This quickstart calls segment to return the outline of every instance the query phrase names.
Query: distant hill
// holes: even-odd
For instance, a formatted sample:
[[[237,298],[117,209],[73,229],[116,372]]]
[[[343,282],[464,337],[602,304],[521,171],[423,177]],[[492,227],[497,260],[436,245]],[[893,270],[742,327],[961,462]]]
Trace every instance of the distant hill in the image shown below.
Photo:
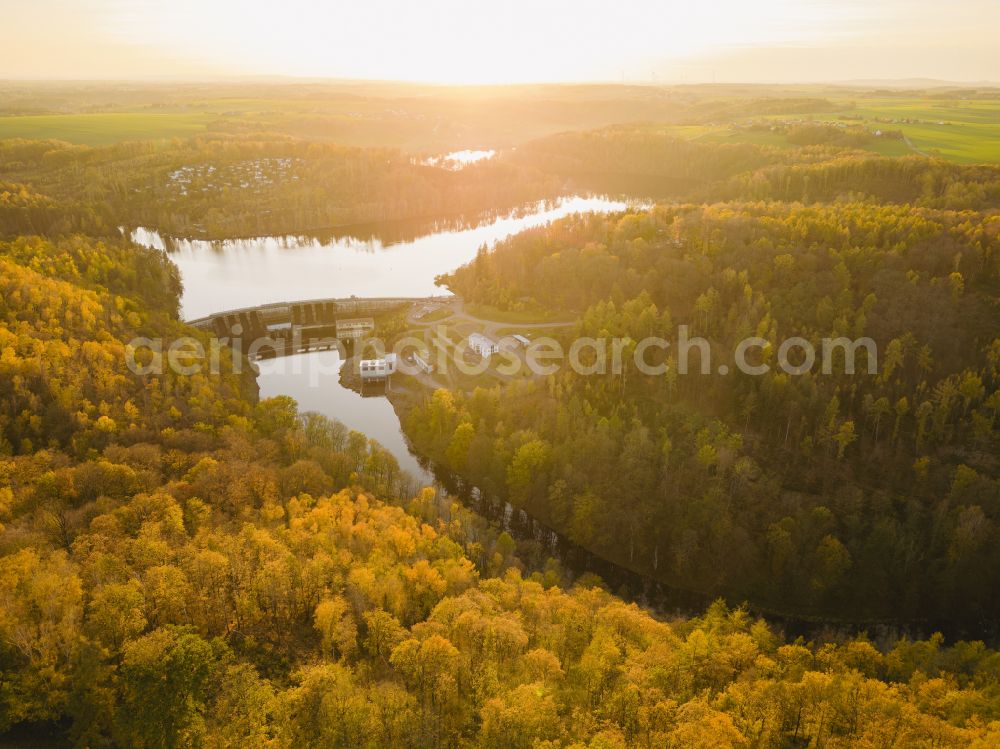
[[[928,78],[905,78],[901,79],[854,79],[832,82],[836,85],[859,86],[877,88],[908,89],[949,88],[980,88],[985,87],[1000,88],[1000,82],[994,81],[986,81],[962,82]]]

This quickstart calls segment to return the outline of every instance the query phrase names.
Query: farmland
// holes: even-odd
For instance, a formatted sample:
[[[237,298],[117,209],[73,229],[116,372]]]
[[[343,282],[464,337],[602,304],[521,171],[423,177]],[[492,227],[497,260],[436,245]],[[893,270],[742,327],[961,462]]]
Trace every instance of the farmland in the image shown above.
[[[753,123],[773,123],[776,127],[786,123],[825,123],[865,128],[872,132],[877,130],[902,132],[904,139],[876,137],[860,147],[885,156],[901,156],[915,153],[937,157],[958,163],[986,163],[1000,161],[1000,99],[969,101],[958,98],[939,100],[922,98],[904,99],[843,99],[830,97],[836,108],[820,112],[793,112],[736,118],[731,121],[693,125],[687,124],[662,126],[671,134],[686,140],[719,143],[747,143],[787,148],[792,146],[782,133],[765,128],[747,127]]]
[[[33,88],[0,86],[0,138],[49,138],[87,145],[102,145],[126,140],[188,137],[207,132],[236,136],[265,132],[300,139],[366,147],[392,146],[414,154],[440,153],[467,148],[505,149],[555,132],[588,129],[616,123],[642,124],[686,140],[792,147],[780,127],[789,123],[833,123],[846,127],[893,133],[895,137],[874,137],[857,147],[887,156],[926,154],[959,163],[1000,162],[1000,90],[934,89],[893,92],[842,86],[629,86],[429,87],[367,83],[323,83],[251,88],[236,82],[166,89],[153,84],[122,90],[113,87],[81,90],[56,84]]]
[[[52,139],[93,146],[104,145],[127,140],[151,140],[179,137],[187,137],[205,132],[206,126],[213,118],[209,113],[198,113],[106,112],[100,113],[7,116],[0,118],[0,139],[11,138]]]

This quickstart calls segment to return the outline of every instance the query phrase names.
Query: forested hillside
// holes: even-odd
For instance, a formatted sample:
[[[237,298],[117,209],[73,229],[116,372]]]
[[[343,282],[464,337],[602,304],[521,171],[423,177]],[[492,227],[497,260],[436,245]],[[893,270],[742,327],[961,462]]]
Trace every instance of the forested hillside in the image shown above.
[[[790,126],[783,145],[692,141],[680,139],[668,129],[654,126],[617,126],[594,131],[563,133],[529,142],[511,156],[513,161],[573,180],[580,188],[624,193],[642,197],[705,200],[772,200],[814,202],[862,200],[964,210],[977,210],[1000,207],[1000,165],[986,164],[965,166],[919,156],[887,157],[855,148],[872,135],[827,125]]]
[[[558,196],[561,181],[529,167],[492,160],[456,171],[423,165],[402,151],[385,148],[358,148],[302,141],[271,134],[249,136],[219,136],[169,141],[121,143],[102,147],[76,146],[57,141],[0,140],[0,173],[16,184],[0,185],[0,211],[17,221],[23,231],[112,230],[122,224],[153,227],[167,235],[212,238],[302,233],[358,223],[434,217],[513,209],[525,203]],[[76,226],[66,226],[50,199],[76,205]]]
[[[328,229],[366,223],[479,215],[511,211],[527,203],[579,192],[593,192],[644,199],[830,202],[862,201],[955,210],[986,210],[1000,207],[1000,165],[961,165],[917,156],[891,158],[855,148],[855,140],[871,136],[826,125],[790,127],[787,147],[755,143],[684,140],[663,127],[632,125],[554,135],[530,141],[500,156],[453,171],[423,163],[417,157],[392,148],[361,148],[298,140],[274,133],[212,134],[184,140],[127,142],[95,147],[48,140],[0,140],[0,227],[7,233],[77,232],[110,234],[120,226],[147,226],[169,236],[216,239],[281,234],[321,233]]]
[[[588,548],[674,585],[747,599],[774,611],[844,621],[890,620],[980,632],[1000,616],[995,592],[1000,584],[1000,436],[997,417],[1000,410],[1000,218],[993,214],[859,203],[811,206],[761,203],[666,207],[608,217],[577,217],[516,236],[443,280],[466,300],[511,309],[551,309],[581,319],[575,335],[631,338],[622,373],[578,374],[566,366],[554,377],[472,394],[439,392],[410,411],[407,431],[421,449],[488,490],[506,496]],[[841,366],[824,376],[818,362],[808,374],[790,375],[776,366],[779,343],[795,335],[819,345],[822,338],[871,338],[877,346],[877,373],[869,374],[864,348],[851,375]],[[679,324],[711,342],[711,373],[702,376],[696,349],[688,375],[678,375],[676,331]],[[645,355],[651,363],[670,365],[663,375],[640,374],[631,357],[635,342],[654,334],[675,342],[666,360],[656,348]],[[763,376],[743,374],[731,365],[736,345],[750,335],[767,341],[754,362],[770,366]],[[719,363],[733,369],[728,375],[716,374]]]
[[[1000,742],[1000,655],[976,641],[945,645],[940,637],[875,645],[863,637],[787,643],[764,623],[718,603],[698,619],[662,621],[584,580],[571,589],[555,561],[536,571],[519,562],[513,541],[427,489],[412,498],[393,458],[358,434],[317,416],[299,415],[289,399],[257,401],[254,385],[235,375],[139,377],[124,368],[124,352],[132,337],[194,334],[177,322],[177,273],[163,256],[111,240],[79,236],[15,238],[0,244],[0,725],[14,746],[40,735],[62,735],[77,747],[523,747],[527,749],[647,747],[991,747]],[[735,507],[752,475],[729,470],[737,452],[720,426],[705,426],[706,466],[685,467],[685,428],[676,433],[678,471],[701,470],[713,513],[727,501]],[[953,490],[955,509],[982,505],[965,533],[946,541],[975,556],[988,547],[987,480],[970,468]],[[660,225],[704,224],[697,211],[620,218],[604,228],[636,250],[657,245]],[[843,262],[825,257],[831,270],[801,273],[830,287],[830,311],[801,319],[840,319],[849,305],[832,284],[844,275]],[[721,285],[704,321],[725,330],[733,297],[762,310],[767,300]],[[968,250],[958,267],[968,287],[960,295],[952,284],[939,294],[951,304],[973,305],[981,257]],[[519,451],[512,479],[550,476],[528,463],[533,450],[545,457],[541,435]],[[946,410],[928,444],[971,445]],[[890,442],[884,429],[868,438],[873,450],[915,440],[914,424],[905,419]],[[617,298],[605,281],[629,290],[626,274],[607,273],[581,282]],[[608,325],[619,313],[616,301],[588,312],[588,325]],[[980,413],[982,397],[965,387],[952,407]],[[884,388],[909,388],[912,369],[906,357]],[[933,258],[916,281],[922,294],[936,293]],[[622,484],[616,498],[641,505],[645,487]],[[591,234],[604,223],[581,221],[556,231]],[[511,247],[545,247],[544,234],[513,241]],[[612,416],[593,436],[607,438],[621,421]],[[813,448],[841,469],[826,442]],[[567,400],[583,413],[583,401],[567,389]],[[796,451],[811,429],[793,431]],[[657,435],[656,454],[668,455],[667,443]],[[962,230],[944,222],[962,248]],[[803,515],[832,523],[818,508]],[[647,450],[638,430],[628,443]],[[603,498],[595,494],[590,506],[603,513]],[[941,469],[931,462],[929,487]]]

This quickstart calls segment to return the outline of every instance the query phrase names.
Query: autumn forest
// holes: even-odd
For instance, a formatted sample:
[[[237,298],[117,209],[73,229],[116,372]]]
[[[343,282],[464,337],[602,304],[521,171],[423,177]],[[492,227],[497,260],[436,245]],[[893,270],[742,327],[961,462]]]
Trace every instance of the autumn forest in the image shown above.
[[[303,87],[145,88],[96,94],[47,84],[34,91],[0,86],[0,747],[266,748],[783,749],[998,747],[1000,736],[1000,163],[923,143],[919,126],[997,105],[997,89],[907,92],[548,87],[492,92]],[[468,261],[439,276],[441,316],[570,341],[614,337],[627,341],[621,370],[510,377],[397,376],[382,403],[397,420],[407,447],[439,481],[409,474],[392,448],[285,395],[267,395],[257,367],[227,347],[220,371],[136,373],[124,365],[139,339],[210,341],[210,334],[183,321],[179,255],[133,241],[133,229],[210,243],[289,235],[317,243],[364,228],[365,252],[385,252],[414,225],[466,230],[575,195],[610,196],[626,208],[567,216],[467,250]],[[1,137],[21,116],[84,117],[91,111],[135,112],[205,113],[207,126],[191,135]],[[704,339],[714,366],[751,336],[766,374],[678,374],[673,350],[650,353],[663,374],[649,377],[635,366],[635,342],[681,327]],[[480,512],[449,486],[472,488],[648,585],[619,587]],[[850,371],[787,373],[775,364],[781,340],[870,339],[877,352]],[[440,138],[459,149],[497,144],[488,157],[450,169],[433,160]],[[375,320],[390,343],[419,327],[418,309]],[[693,595],[701,604],[666,605],[644,594],[655,586]],[[902,107],[934,109],[900,123]]]

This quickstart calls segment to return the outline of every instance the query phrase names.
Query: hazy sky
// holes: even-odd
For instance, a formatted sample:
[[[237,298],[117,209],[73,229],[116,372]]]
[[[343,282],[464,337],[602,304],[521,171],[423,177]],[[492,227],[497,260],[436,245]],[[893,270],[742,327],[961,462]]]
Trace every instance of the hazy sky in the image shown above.
[[[257,74],[480,83],[613,80],[652,81],[786,82],[870,78],[928,77],[961,81],[1000,80],[1000,0],[614,0],[358,0],[0,0],[0,77],[99,78]]]

